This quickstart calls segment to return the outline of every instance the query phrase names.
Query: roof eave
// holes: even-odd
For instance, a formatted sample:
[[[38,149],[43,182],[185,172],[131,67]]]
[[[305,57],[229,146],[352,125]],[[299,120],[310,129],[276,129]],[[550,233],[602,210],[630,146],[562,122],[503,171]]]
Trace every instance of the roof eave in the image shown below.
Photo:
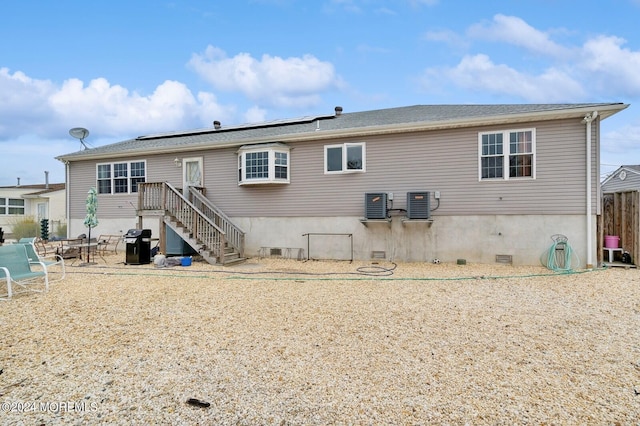
[[[582,120],[588,114],[597,110],[601,120],[605,119],[629,106],[628,104],[610,104],[601,108],[585,107],[552,111],[544,111],[515,114],[475,117],[471,118],[398,124],[381,126],[373,126],[351,129],[328,131],[319,131],[311,133],[283,136],[278,139],[282,141],[313,140],[322,139],[396,133],[407,133],[428,130],[440,130],[444,129],[511,124],[542,120],[554,120],[574,118]]]
[[[258,143],[272,142],[276,139],[281,142],[291,142],[378,135],[398,133],[408,133],[429,130],[437,130],[468,127],[500,125],[541,120],[553,120],[573,118],[581,118],[597,110],[601,121],[628,107],[628,104],[616,103],[574,108],[569,108],[512,114],[504,114],[458,119],[385,125],[332,130],[324,130],[286,135],[239,139],[213,145],[207,142],[172,148],[152,149],[137,149],[124,151],[116,153],[90,154],[78,156],[59,156],[54,158],[64,163],[76,161],[82,161],[115,158],[120,158],[124,155],[131,156],[140,155],[169,154],[194,151],[200,151],[204,149],[220,149]]]
[[[22,198],[27,199],[41,199],[50,198],[48,194],[51,194],[48,192],[46,193],[24,194],[21,195]]]

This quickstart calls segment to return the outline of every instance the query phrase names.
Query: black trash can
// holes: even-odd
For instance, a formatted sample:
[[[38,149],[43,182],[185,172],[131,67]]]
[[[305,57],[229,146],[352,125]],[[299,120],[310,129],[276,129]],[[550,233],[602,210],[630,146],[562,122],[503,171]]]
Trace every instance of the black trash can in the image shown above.
[[[151,245],[151,229],[131,229],[123,236],[126,247],[126,255],[125,264],[135,264],[137,265],[150,263],[151,259],[150,253],[151,251],[150,245]]]

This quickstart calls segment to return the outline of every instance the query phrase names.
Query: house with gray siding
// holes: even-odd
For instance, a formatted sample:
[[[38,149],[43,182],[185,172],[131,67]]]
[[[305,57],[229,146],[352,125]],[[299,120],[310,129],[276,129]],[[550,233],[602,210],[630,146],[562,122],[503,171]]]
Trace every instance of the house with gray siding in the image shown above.
[[[616,170],[603,180],[601,185],[603,193],[609,193],[640,190],[640,165],[623,165]]]
[[[314,259],[384,259],[397,261],[428,262],[432,260],[491,263],[507,259],[514,264],[540,264],[540,256],[551,246],[553,234],[564,234],[583,266],[592,266],[597,256],[596,217],[599,211],[600,121],[629,107],[621,103],[573,104],[471,105],[420,105],[360,112],[344,112],[338,106],[332,114],[230,126],[217,122],[210,128],[148,135],[56,157],[66,165],[69,235],[84,233],[86,192],[92,187],[98,188],[98,226],[94,234],[121,234],[132,228],[150,229],[162,246],[177,235],[210,262],[226,264],[229,256],[248,257],[274,253]]]

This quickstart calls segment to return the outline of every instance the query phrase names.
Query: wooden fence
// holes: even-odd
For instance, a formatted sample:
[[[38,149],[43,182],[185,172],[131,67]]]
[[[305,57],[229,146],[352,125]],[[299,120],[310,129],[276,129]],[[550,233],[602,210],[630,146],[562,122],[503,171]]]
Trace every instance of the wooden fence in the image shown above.
[[[602,213],[598,221],[598,247],[604,247],[604,235],[612,235],[620,237],[620,247],[629,252],[633,260],[633,264],[638,264],[640,252],[640,191],[628,191],[603,194],[602,205]],[[598,249],[598,261],[602,261],[603,251]]]

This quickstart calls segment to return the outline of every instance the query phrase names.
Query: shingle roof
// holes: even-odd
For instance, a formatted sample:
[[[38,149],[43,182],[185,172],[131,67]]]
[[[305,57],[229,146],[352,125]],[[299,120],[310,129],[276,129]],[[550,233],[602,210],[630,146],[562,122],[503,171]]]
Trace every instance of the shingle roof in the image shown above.
[[[129,153],[152,151],[162,152],[209,148],[260,142],[284,140],[291,141],[327,136],[332,133],[344,136],[361,134],[387,128],[404,129],[415,129],[419,126],[427,127],[439,124],[450,127],[481,124],[482,119],[507,120],[516,117],[529,117],[573,114],[577,116],[591,110],[604,110],[603,119],[629,106],[619,103],[584,103],[582,104],[518,104],[474,105],[421,105],[330,115],[306,117],[216,128],[210,128],[154,134],[60,156],[55,158],[64,161],[70,161],[122,155]]]

